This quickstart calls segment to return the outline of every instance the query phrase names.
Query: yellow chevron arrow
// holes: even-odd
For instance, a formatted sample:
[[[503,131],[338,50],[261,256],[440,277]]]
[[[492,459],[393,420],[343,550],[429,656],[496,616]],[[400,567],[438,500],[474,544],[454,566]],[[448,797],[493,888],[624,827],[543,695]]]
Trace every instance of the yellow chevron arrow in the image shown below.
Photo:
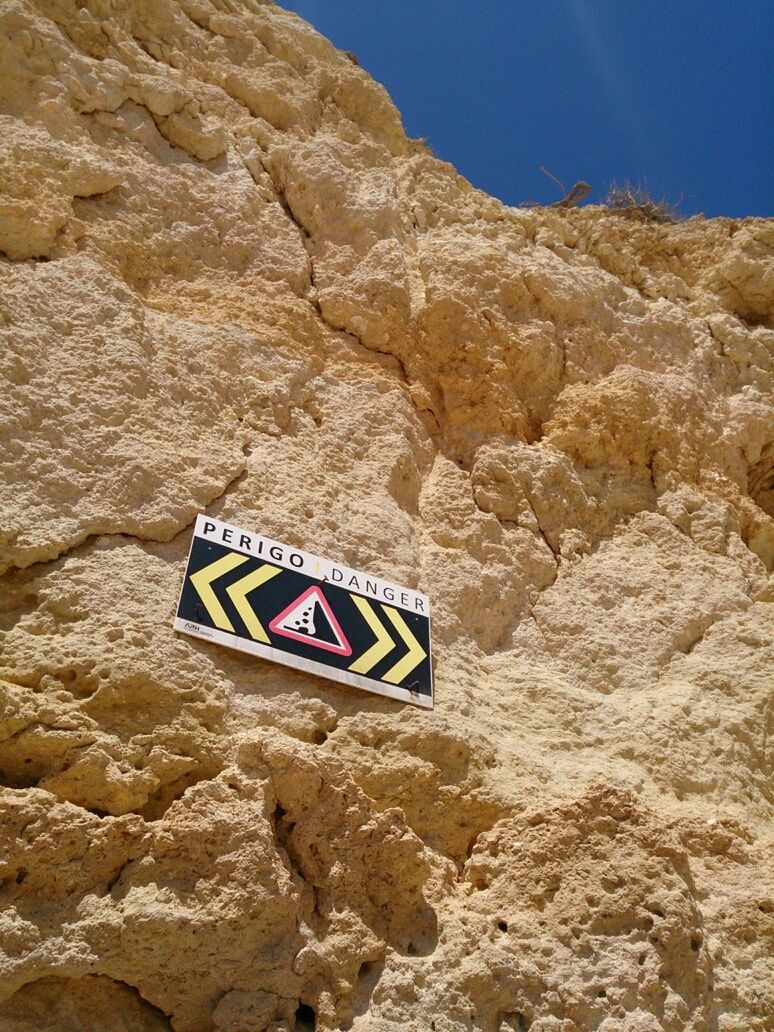
[[[271,644],[270,640],[252,608],[246,598],[247,594],[280,573],[282,569],[265,564],[229,586],[226,591],[253,639],[258,640],[267,644]]]
[[[246,562],[249,558],[235,552],[231,552],[191,575],[190,580],[199,595],[215,625],[220,629],[235,633],[234,627],[226,614],[211,585],[213,581]]]
[[[398,611],[391,607],[382,604],[382,608],[390,619],[408,648],[406,655],[400,660],[383,676],[382,680],[398,685],[427,655],[411,631]]]
[[[366,674],[370,670],[395,647],[395,643],[376,616],[371,605],[362,596],[352,595],[350,596],[376,637],[376,642],[371,646],[353,663],[349,666],[349,670],[361,674]]]

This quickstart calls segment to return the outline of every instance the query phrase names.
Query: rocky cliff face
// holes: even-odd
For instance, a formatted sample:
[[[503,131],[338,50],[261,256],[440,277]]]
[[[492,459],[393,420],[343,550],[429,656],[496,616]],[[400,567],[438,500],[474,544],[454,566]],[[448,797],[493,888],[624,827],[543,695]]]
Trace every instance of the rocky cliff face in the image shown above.
[[[291,1030],[553,1032],[764,1032],[774,1008],[770,719],[774,668],[774,512],[773,223],[746,218],[649,225],[594,207],[571,211],[510,209],[475,189],[406,135],[385,91],[297,17],[253,0],[4,0],[0,5],[0,470],[0,807],[0,1030],[238,1032]],[[198,510],[426,591],[433,598],[437,705],[427,713],[173,634],[171,621]]]

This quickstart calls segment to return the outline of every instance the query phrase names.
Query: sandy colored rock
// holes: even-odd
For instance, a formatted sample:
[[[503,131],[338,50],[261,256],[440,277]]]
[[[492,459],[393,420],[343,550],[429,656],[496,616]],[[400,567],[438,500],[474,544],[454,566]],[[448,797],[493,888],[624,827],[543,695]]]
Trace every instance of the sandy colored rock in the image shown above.
[[[302,20],[270,4],[213,0],[0,0],[0,1031],[175,1032],[463,1032],[768,1032],[774,1008],[771,718],[774,674],[774,227],[768,219],[718,219],[652,225],[603,209],[511,209],[478,191],[406,134],[386,91]],[[428,713],[177,635],[170,629],[195,516],[201,511],[427,592],[432,597],[437,701]]]

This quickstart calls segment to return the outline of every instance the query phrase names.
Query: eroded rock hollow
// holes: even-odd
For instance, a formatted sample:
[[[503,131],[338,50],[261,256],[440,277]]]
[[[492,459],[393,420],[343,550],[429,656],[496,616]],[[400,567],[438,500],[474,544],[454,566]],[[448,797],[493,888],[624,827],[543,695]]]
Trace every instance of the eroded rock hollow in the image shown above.
[[[478,191],[406,133],[385,90],[298,17],[252,0],[4,0],[0,5],[0,781],[0,1030],[242,1032],[351,1029],[355,1032],[764,1032],[774,1012],[771,735],[774,531],[774,225],[759,218],[652,224],[603,209],[512,209]],[[426,712],[174,634],[171,625],[196,512],[203,512],[427,592],[433,601],[437,706]]]

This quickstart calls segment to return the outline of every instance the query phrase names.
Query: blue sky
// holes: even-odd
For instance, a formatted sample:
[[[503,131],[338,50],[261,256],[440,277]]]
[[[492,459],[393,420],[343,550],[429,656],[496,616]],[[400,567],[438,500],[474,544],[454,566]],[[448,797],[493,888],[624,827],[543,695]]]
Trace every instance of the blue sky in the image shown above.
[[[569,187],[582,178],[592,185],[591,201],[603,198],[611,180],[644,182],[653,196],[677,202],[683,215],[774,215],[774,4],[769,0],[438,0],[279,0],[280,4],[302,15],[340,48],[354,51],[363,67],[387,88],[401,112],[408,135],[425,137],[438,156],[451,162],[475,185],[509,203],[555,201],[562,191],[538,170],[542,164]]]

